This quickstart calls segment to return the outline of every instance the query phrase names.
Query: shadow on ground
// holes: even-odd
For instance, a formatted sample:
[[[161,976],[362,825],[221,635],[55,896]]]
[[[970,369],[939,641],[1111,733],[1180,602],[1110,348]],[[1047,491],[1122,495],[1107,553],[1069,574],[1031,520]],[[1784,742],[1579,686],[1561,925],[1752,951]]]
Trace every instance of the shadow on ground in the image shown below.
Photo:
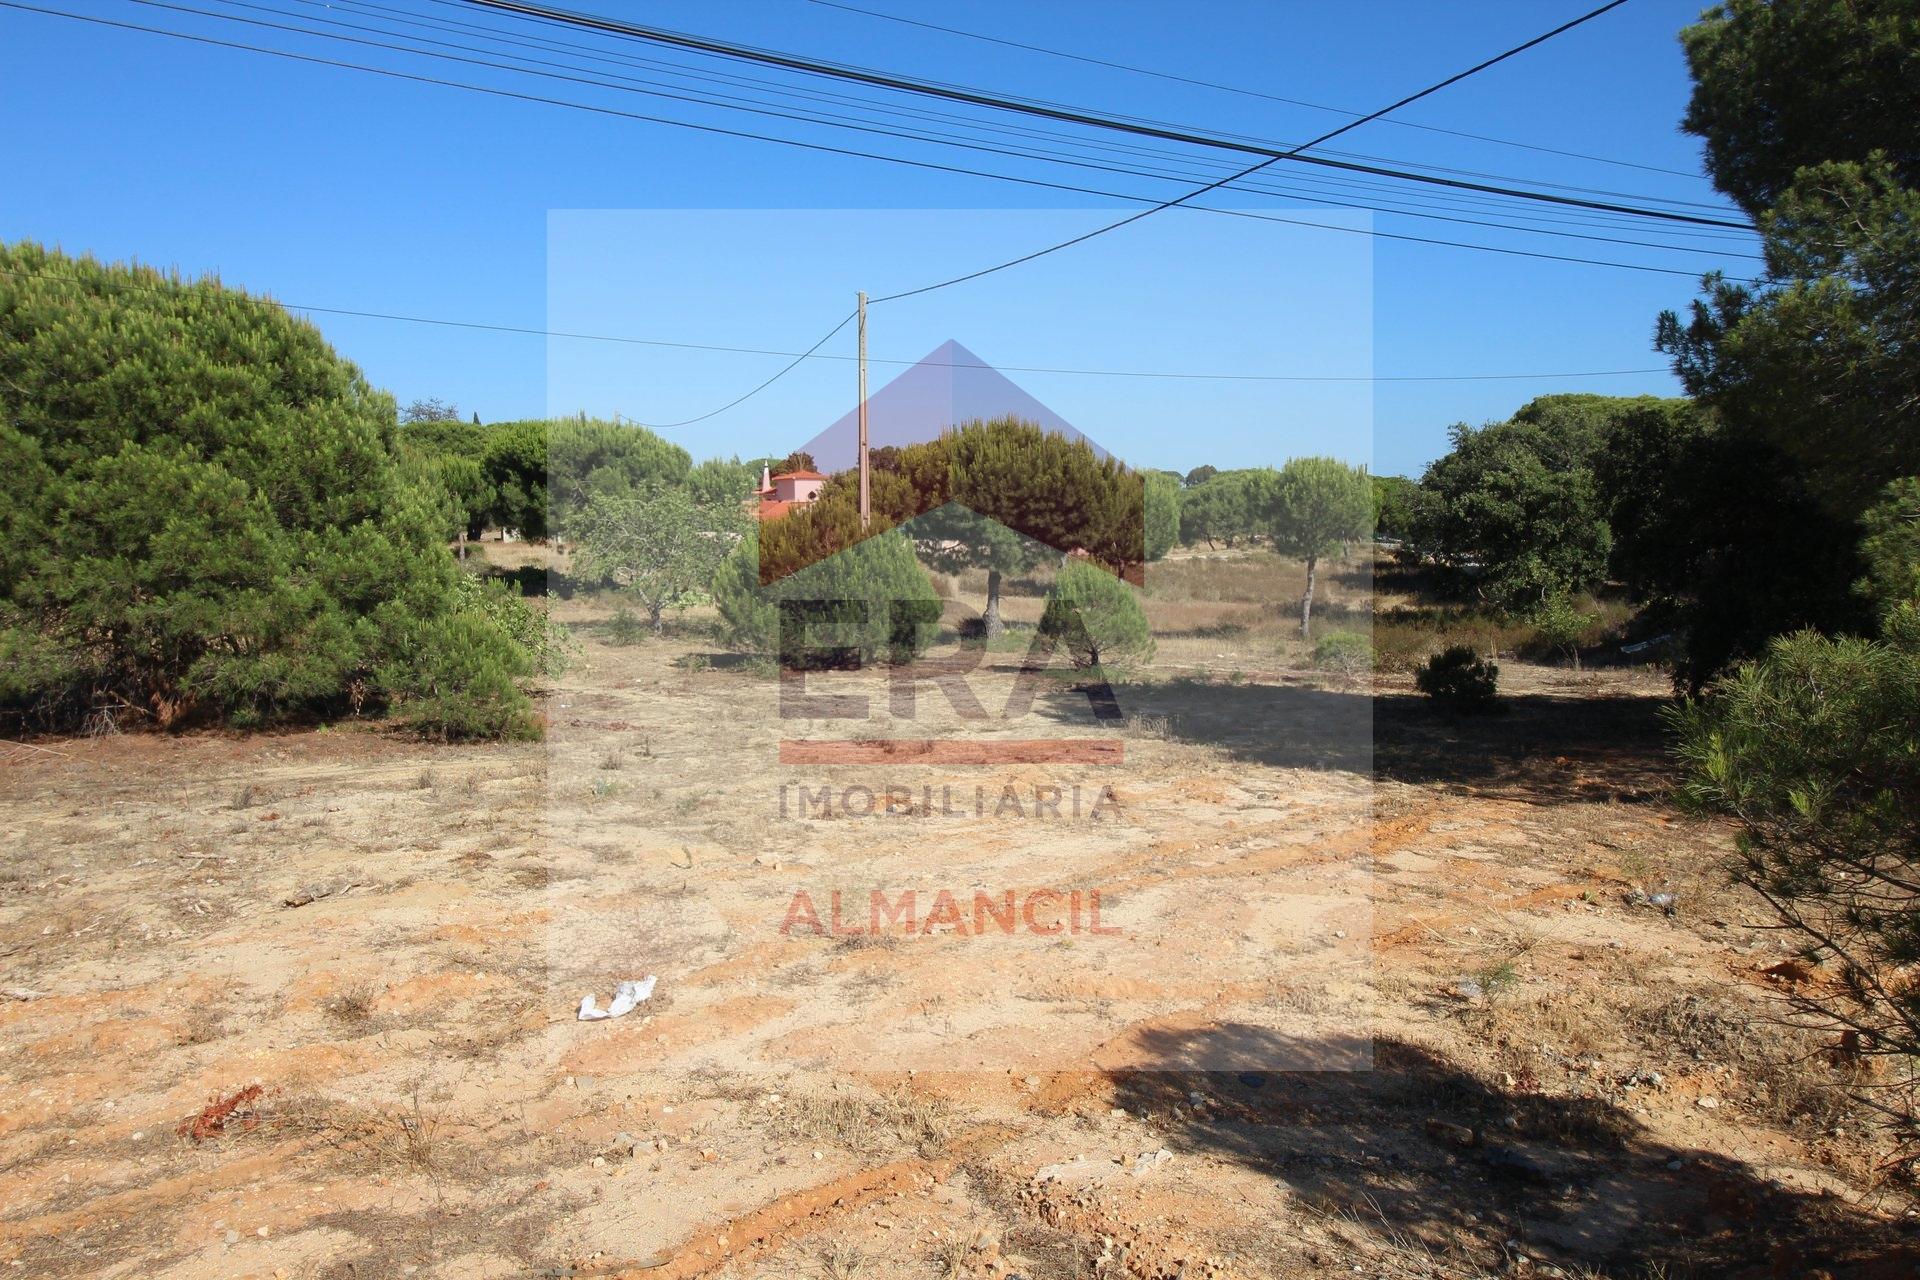
[[[1661,720],[1662,699],[1634,695],[1529,693],[1502,696],[1500,714],[1448,718],[1418,693],[1343,691],[1298,684],[1226,684],[1186,679],[1116,686],[1119,705],[1128,716],[1166,722],[1168,737],[1221,750],[1232,759],[1273,767],[1343,770],[1411,784],[1438,784],[1477,796],[1550,802],[1581,799],[1643,801],[1664,791],[1669,765]],[[1086,720],[1086,698],[1078,693],[1060,692],[1036,702],[1035,711],[1066,723]]]
[[[1737,1160],[1651,1140],[1628,1112],[1602,1099],[1562,1097],[1506,1090],[1424,1047],[1398,1040],[1304,1045],[1260,1027],[1220,1026],[1198,1031],[1167,1031],[1145,1045],[1157,1067],[1112,1076],[1114,1103],[1165,1126],[1171,1151],[1231,1160],[1282,1181],[1307,1205],[1395,1247],[1429,1252],[1434,1260],[1489,1267],[1511,1264],[1517,1252],[1639,1280],[1648,1274],[1769,1280],[1830,1274],[1833,1280],[1882,1280],[1920,1274],[1920,1238],[1840,1199],[1787,1189]],[[1373,1070],[1220,1074],[1192,1069],[1220,1059],[1222,1039],[1243,1062],[1260,1040],[1273,1063],[1373,1054]],[[1208,1100],[1204,1111],[1191,1106],[1196,1091]]]

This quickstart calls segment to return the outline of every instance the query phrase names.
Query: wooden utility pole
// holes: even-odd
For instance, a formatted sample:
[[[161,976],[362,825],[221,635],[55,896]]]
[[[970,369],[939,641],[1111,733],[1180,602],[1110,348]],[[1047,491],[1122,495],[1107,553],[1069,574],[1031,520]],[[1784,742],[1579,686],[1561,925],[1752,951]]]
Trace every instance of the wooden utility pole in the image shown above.
[[[870,526],[870,475],[867,389],[866,293],[858,292],[858,445],[859,491],[859,514],[862,530]]]

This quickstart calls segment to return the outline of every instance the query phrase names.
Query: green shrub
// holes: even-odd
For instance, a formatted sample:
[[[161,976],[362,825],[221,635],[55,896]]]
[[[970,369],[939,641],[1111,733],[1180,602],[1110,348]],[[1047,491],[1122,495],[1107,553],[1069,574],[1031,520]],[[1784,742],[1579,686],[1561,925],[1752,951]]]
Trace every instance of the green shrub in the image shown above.
[[[1459,713],[1473,713],[1491,710],[1495,706],[1498,666],[1480,659],[1473,649],[1466,646],[1453,646],[1431,657],[1416,674],[1416,686],[1444,710]]]
[[[1527,619],[1536,632],[1536,643],[1550,653],[1568,657],[1576,670],[1580,667],[1580,644],[1596,620],[1596,616],[1580,609],[1568,594],[1556,592],[1529,612]]]
[[[623,602],[606,625],[606,637],[610,643],[622,646],[636,644],[643,638],[652,634],[652,626]]]
[[[111,267],[25,245],[0,246],[0,649],[0,719],[51,728],[142,720],[165,728],[212,718],[253,725],[292,716],[389,709],[435,737],[531,733],[531,707],[518,685],[536,666],[505,608],[479,595],[445,549],[445,495],[397,460],[395,406],[330,349],[316,329],[275,305],[204,279],[190,284],[146,268]]]
[[[759,529],[749,530],[721,564],[713,580],[712,595],[719,614],[722,641],[739,650],[777,657],[783,666],[800,667],[836,664],[826,651],[839,649],[843,658],[865,664],[880,658],[895,662],[919,655],[933,638],[941,606],[925,570],[916,562],[910,541],[893,530],[871,537],[762,587],[759,578]]]
[[[1131,587],[1110,572],[1088,561],[1076,559],[1067,561],[1056,577],[1038,626],[1042,638],[1063,648],[1074,667],[1121,671],[1151,660],[1155,647],[1144,612]]]
[[[1313,665],[1318,669],[1332,672],[1349,682],[1372,669],[1375,659],[1373,646],[1366,635],[1350,631],[1336,631],[1323,636],[1317,643],[1312,655]]]
[[[1731,816],[1739,826],[1732,874],[1759,894],[1809,956],[1830,967],[1832,981],[1808,984],[1787,995],[1799,1024],[1841,1035],[1866,1059],[1908,1065],[1920,1059],[1920,996],[1913,982],[1914,961],[1920,954],[1920,657],[1919,599],[1889,608],[1879,640],[1802,632],[1774,639],[1763,659],[1739,666],[1706,701],[1689,702],[1672,713],[1685,780],[1678,794],[1693,809]],[[1920,1121],[1920,1090],[1910,1069],[1902,1069],[1857,1092],[1870,1109],[1909,1134]]]

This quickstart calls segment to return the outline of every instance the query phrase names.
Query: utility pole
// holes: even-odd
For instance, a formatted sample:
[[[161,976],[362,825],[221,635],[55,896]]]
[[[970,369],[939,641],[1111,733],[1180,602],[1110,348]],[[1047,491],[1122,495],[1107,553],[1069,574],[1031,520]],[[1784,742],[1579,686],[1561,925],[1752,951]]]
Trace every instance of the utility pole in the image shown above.
[[[859,514],[862,530],[870,526],[870,479],[867,380],[867,362],[866,319],[867,295],[863,291],[858,293],[858,457],[859,479]]]

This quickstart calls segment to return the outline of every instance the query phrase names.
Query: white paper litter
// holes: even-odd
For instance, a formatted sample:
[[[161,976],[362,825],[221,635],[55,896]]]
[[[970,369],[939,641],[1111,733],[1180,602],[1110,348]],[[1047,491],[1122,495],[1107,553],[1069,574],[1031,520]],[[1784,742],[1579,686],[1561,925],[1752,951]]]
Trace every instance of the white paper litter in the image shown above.
[[[651,997],[657,981],[656,975],[648,975],[639,981],[623,980],[617,986],[613,999],[605,1010],[599,1009],[595,995],[589,993],[583,997],[577,1013],[578,1021],[599,1020],[621,1017]]]

